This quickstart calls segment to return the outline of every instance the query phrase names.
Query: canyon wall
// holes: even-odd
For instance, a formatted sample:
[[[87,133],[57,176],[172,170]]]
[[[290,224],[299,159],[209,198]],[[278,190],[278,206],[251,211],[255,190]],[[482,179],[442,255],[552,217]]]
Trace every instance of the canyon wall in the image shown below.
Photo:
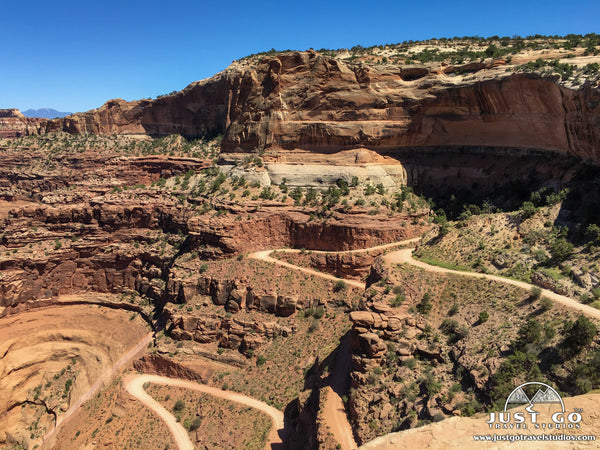
[[[575,90],[559,85],[559,77],[507,72],[503,62],[470,64],[456,67],[439,65],[403,66],[390,64],[370,65],[342,61],[309,51],[284,53],[273,57],[265,57],[256,62],[234,62],[229,68],[209,79],[193,83],[178,93],[157,99],[130,102],[111,100],[98,109],[44,122],[38,128],[37,132],[64,131],[72,133],[121,133],[159,135],[177,133],[192,137],[223,133],[223,152],[247,152],[297,150],[324,153],[363,147],[400,158],[404,149],[426,147],[476,147],[547,150],[572,155],[596,162],[600,161],[600,90],[597,84],[587,83]]]

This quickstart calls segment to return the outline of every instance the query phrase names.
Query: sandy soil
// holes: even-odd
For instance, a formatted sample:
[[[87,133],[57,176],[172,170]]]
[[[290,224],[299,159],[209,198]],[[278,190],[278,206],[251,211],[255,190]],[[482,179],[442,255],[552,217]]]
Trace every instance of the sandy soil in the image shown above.
[[[117,377],[82,406],[61,428],[56,437],[56,443],[52,448],[63,450],[90,450],[94,449],[117,450],[126,449],[137,450],[177,448],[170,432],[163,421],[136,399],[131,396],[124,390],[121,378]]]

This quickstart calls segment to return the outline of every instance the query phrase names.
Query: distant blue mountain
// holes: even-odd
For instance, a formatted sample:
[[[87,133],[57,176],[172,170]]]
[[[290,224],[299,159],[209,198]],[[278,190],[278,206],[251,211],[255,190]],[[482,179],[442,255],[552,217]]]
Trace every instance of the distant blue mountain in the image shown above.
[[[22,112],[26,117],[43,118],[51,119],[56,118],[61,118],[71,114],[71,112],[61,112],[53,109],[47,108],[41,108],[36,110],[32,109],[27,110]]]

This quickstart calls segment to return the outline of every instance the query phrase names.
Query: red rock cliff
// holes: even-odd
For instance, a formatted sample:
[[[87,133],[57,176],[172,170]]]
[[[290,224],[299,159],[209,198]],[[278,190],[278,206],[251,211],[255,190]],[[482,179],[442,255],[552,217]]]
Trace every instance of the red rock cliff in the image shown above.
[[[350,148],[364,147],[394,155],[408,147],[474,146],[548,150],[571,154],[600,162],[600,87],[588,83],[575,91],[559,85],[556,78],[506,72],[505,67],[488,64],[470,64],[462,67],[381,65],[369,66],[321,56],[315,52],[291,52],[261,59],[255,63],[234,63],[231,67],[209,79],[192,84],[179,93],[158,99],[130,102],[112,100],[95,110],[45,122],[40,130],[97,133],[142,133],[156,135],[179,133],[192,137],[217,133],[224,133],[223,150],[227,152],[242,152],[298,148],[318,152],[332,152]]]

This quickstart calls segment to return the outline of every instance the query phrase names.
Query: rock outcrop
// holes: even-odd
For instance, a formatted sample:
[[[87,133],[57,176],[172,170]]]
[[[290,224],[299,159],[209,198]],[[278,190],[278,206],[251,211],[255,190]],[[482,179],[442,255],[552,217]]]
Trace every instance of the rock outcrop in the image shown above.
[[[34,118],[28,118],[21,113],[18,109],[0,109],[0,138],[13,138],[25,135],[34,134],[38,132],[40,124],[42,123],[42,119]]]
[[[246,320],[235,318],[224,318],[214,314],[210,315],[194,314],[179,311],[175,305],[166,305],[164,315],[167,320],[167,326],[172,337],[178,340],[192,340],[202,344],[217,342],[220,347],[226,348],[239,349],[243,352],[256,349],[265,343],[267,339],[271,339],[277,336],[288,336],[297,330],[281,325],[273,321]]]

